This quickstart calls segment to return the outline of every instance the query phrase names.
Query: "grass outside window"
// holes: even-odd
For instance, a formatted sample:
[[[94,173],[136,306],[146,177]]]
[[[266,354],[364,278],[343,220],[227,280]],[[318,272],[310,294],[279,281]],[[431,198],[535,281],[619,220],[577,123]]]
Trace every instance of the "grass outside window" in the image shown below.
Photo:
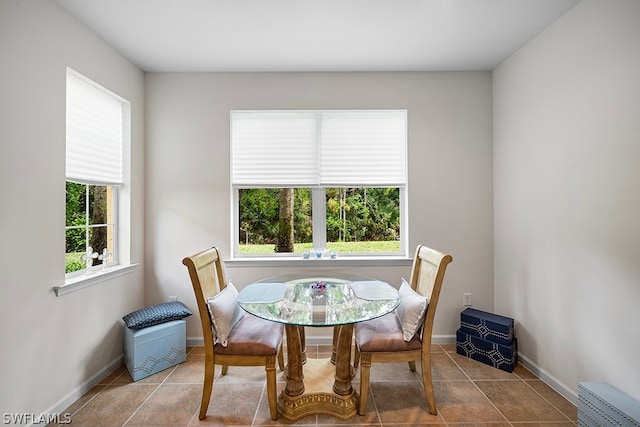
[[[396,253],[400,251],[400,241],[365,241],[361,242],[327,242],[327,251],[336,251],[338,255],[343,254],[383,253]],[[271,244],[239,244],[239,252],[242,254],[254,255],[267,254],[271,254],[275,253],[275,245]],[[304,251],[313,249],[313,243],[296,243],[294,246],[294,254],[302,254]]]

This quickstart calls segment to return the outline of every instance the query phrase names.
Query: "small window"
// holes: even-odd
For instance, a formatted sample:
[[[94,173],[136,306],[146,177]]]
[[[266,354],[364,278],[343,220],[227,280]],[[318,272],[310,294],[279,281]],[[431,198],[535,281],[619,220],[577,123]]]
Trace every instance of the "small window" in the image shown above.
[[[240,111],[231,113],[232,181],[235,213],[234,254],[239,257],[292,254],[315,257],[355,255],[379,256],[384,255],[405,255],[406,225],[404,221],[406,178],[406,111]]]
[[[67,74],[66,160],[66,255],[65,270],[68,277],[84,272],[88,273],[118,263],[118,206],[119,188],[124,185],[124,148],[129,108],[128,102],[70,69]]]
[[[115,250],[114,239],[115,220],[114,213],[116,212],[115,205],[117,187],[111,186],[89,185],[66,181],[66,273],[71,273],[99,265],[104,267],[113,262],[113,254]]]

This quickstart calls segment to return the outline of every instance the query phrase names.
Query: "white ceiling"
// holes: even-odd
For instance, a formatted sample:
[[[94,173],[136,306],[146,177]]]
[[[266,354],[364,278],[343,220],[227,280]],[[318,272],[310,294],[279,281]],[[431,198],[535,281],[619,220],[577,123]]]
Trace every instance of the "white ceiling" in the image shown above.
[[[56,0],[64,7],[142,69],[154,72],[229,71],[281,72],[288,71],[444,71],[491,70],[576,4],[580,0]]]

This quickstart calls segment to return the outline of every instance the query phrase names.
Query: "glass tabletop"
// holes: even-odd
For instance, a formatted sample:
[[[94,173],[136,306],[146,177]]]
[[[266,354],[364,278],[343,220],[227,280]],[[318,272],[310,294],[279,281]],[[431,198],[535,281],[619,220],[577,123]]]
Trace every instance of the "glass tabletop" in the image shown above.
[[[305,326],[332,326],[355,323],[375,318],[391,312],[398,306],[400,297],[396,289],[387,283],[379,280],[363,278],[340,279],[336,278],[313,277],[309,278],[282,280],[272,279],[253,283],[243,288],[238,297],[239,304],[247,312],[265,319],[286,324]]]

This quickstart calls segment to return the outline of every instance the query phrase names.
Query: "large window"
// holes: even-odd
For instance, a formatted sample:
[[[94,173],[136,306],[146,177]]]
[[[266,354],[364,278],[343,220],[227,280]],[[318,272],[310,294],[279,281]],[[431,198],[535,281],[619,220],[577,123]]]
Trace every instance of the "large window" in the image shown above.
[[[232,111],[231,116],[232,178],[234,204],[234,255],[240,257],[245,256],[275,254],[320,256],[379,255],[405,255],[406,133],[406,111],[389,110],[341,111]]]
[[[67,71],[66,162],[66,257],[65,270],[68,277],[91,272],[118,263],[118,209],[119,189],[124,185],[123,170],[123,147],[128,119],[129,106],[126,101],[72,70]]]

